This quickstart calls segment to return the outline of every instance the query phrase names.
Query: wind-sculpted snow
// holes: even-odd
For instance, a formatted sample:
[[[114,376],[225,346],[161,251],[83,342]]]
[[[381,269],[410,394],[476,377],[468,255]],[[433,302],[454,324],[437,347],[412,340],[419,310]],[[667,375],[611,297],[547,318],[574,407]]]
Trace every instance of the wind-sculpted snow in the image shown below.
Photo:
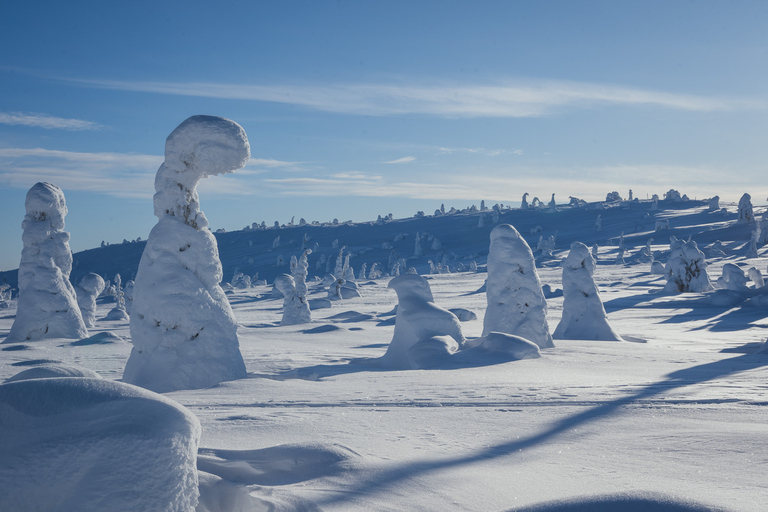
[[[99,374],[89,369],[61,364],[42,364],[44,365],[35,366],[6,379],[6,383],[24,380],[47,378],[58,378],[62,377],[81,378],[93,378],[97,379],[101,378]]]
[[[25,205],[26,213],[22,226],[23,247],[18,277],[19,299],[16,318],[5,343],[40,340],[46,338],[82,338],[87,336],[87,330],[77,303],[75,291],[69,280],[73,260],[69,245],[69,233],[63,231],[67,208],[63,192],[58,186],[48,183],[36,183],[27,193]]]
[[[0,384],[0,507],[8,511],[23,511],[134,512],[139,510],[171,512],[192,512],[197,504],[198,482],[195,464],[201,429],[197,418],[178,404],[157,394],[129,385],[101,379],[77,378],[47,378]]]
[[[428,354],[434,353],[447,354],[453,353],[465,343],[459,319],[451,312],[435,304],[428,282],[425,278],[414,274],[405,274],[390,280],[388,287],[394,289],[398,297],[398,304],[394,334],[386,353],[381,359],[381,366],[393,368],[414,368],[425,367],[426,361],[424,351],[413,347],[421,342],[431,346],[425,349]],[[450,341],[441,337],[448,337]]]
[[[156,180],[155,213],[160,219],[150,234],[139,267],[134,286],[130,328],[134,347],[125,368],[123,380],[158,392],[209,387],[224,381],[245,377],[246,373],[237,338],[237,324],[228,301],[221,287],[222,270],[215,238],[207,228],[207,221],[200,208],[195,186],[202,177],[234,171],[244,165],[249,156],[249,146],[244,131],[236,123],[222,118],[207,116],[194,116],[182,123],[166,140],[166,159],[158,171]]]
[[[486,285],[487,303],[483,332],[484,336],[493,331],[520,336],[534,342],[541,348],[549,348],[554,346],[546,318],[547,306],[530,247],[513,226],[505,224],[493,228],[488,259],[488,276]]]
[[[593,278],[593,274],[595,270],[595,262],[586,245],[576,241],[571,247],[569,254],[563,262],[563,271],[562,278],[564,298],[562,318],[554,332],[553,339],[572,339],[622,341],[621,337],[609,325],[604,307]]]

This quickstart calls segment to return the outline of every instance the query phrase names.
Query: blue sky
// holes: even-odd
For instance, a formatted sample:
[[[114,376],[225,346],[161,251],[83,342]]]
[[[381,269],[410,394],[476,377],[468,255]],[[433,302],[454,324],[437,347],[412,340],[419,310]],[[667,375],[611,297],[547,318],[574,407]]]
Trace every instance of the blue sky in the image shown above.
[[[398,218],[448,205],[460,208],[483,201],[517,205],[524,191],[547,200],[553,191],[560,203],[570,195],[596,200],[613,190],[642,197],[675,188],[692,197],[719,196],[733,202],[746,190],[760,203],[768,192],[763,184],[768,157],[768,2],[645,1],[435,2],[183,2],[34,2],[3,4],[0,28],[0,270],[18,267],[25,192],[37,181],[54,182],[64,189],[70,212],[66,220],[73,251],[148,235],[156,220],[152,213],[153,177],[162,160],[165,137],[189,115],[210,114],[232,118],[247,130],[253,158],[242,172],[203,181],[199,189],[202,207],[214,228],[239,229],[256,221],[327,220],[369,220],[391,212]]]

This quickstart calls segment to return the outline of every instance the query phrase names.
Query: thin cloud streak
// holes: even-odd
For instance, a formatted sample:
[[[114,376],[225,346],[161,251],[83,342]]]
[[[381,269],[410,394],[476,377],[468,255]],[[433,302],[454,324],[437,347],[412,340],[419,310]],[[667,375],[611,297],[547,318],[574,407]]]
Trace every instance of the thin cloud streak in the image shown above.
[[[225,99],[260,101],[299,105],[323,111],[357,115],[389,116],[415,114],[459,118],[488,117],[540,117],[554,114],[564,108],[586,108],[605,105],[650,106],[696,112],[728,111],[752,108],[766,109],[766,103],[760,100],[721,98],[687,94],[670,93],[622,86],[563,81],[517,81],[500,85],[421,85],[409,86],[380,84],[344,84],[324,86],[246,85],[211,83],[138,82],[103,80],[79,80],[63,79],[71,83],[106,89]]]
[[[383,162],[385,164],[401,164],[408,163],[412,162],[416,160],[416,158],[412,156],[405,156],[407,157],[400,158],[395,160]]]
[[[96,130],[103,128],[103,126],[97,123],[85,120],[62,118],[40,113],[0,112],[0,124],[16,126],[22,126],[37,127],[47,129],[60,129],[73,131]]]

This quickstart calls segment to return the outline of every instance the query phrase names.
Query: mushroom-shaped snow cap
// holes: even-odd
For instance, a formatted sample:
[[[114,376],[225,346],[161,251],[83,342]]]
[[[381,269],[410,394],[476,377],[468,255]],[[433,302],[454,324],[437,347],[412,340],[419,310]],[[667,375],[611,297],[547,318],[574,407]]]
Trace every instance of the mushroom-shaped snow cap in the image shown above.
[[[25,204],[27,218],[24,220],[33,221],[43,221],[48,220],[53,228],[60,229],[64,228],[64,218],[68,212],[63,192],[57,185],[44,182],[38,182],[27,192]]]
[[[96,295],[100,294],[104,289],[105,283],[103,278],[97,274],[93,273],[87,273],[81,280],[78,286],[83,290],[91,294]]]
[[[276,277],[274,281],[274,287],[278,289],[282,293],[284,297],[290,297],[295,291],[295,282],[294,278],[290,275],[286,274],[281,274]]]
[[[507,224],[500,224],[494,228],[491,232],[490,237],[491,243],[497,239],[508,239],[515,240],[520,239],[520,235],[518,231],[511,225]]]
[[[401,302],[407,299],[417,299],[421,301],[434,302],[430,287],[428,281],[423,277],[416,274],[404,274],[394,278],[389,282],[388,287],[394,289],[398,296],[398,300]]]
[[[165,148],[165,157],[166,163],[170,164],[174,161],[179,161],[189,170],[185,172],[195,177],[194,183],[207,176],[228,173],[243,167],[250,157],[250,146],[245,132],[241,126],[235,122],[225,118],[215,116],[197,115],[189,118],[180,124],[167,138]]]
[[[563,264],[564,267],[575,270],[584,267],[590,275],[594,274],[595,262],[588,247],[584,244],[580,242],[574,242],[571,246],[569,253]]]

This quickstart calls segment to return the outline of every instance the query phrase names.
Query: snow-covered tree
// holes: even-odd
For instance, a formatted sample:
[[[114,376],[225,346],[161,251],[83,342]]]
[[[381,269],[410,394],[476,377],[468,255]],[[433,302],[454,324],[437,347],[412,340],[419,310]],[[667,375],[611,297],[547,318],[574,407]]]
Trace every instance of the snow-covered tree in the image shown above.
[[[390,280],[388,287],[394,289],[398,297],[398,302],[395,327],[393,337],[381,362],[384,367],[409,369],[423,367],[417,362],[421,359],[418,344],[443,344],[446,354],[461,348],[465,342],[459,319],[451,312],[436,305],[427,280],[415,274],[404,274]],[[450,337],[452,341],[441,339],[435,340],[436,337]]]
[[[694,292],[705,292],[711,290],[712,286],[706,269],[705,256],[698,248],[694,241],[685,242],[672,237],[670,246],[671,254],[665,267],[665,274],[667,282],[664,290],[671,293]]]
[[[363,263],[361,266],[361,268],[358,277],[359,280],[365,280],[366,278],[367,263]]]
[[[761,272],[755,267],[748,268],[748,273],[749,279],[753,282],[756,289],[762,288],[764,285],[764,279]]]
[[[41,340],[48,338],[85,338],[88,334],[77,301],[75,290],[69,280],[73,260],[69,244],[69,233],[63,230],[65,217],[68,211],[63,191],[54,184],[38,182],[27,192],[25,204],[26,214],[22,224],[22,236],[23,246],[18,275],[19,294],[16,318],[4,343]]]
[[[232,172],[244,166],[251,154],[246,134],[237,123],[224,118],[209,116],[193,116],[181,123],[166,139],[165,160],[157,172],[154,199],[155,215],[160,219],[151,232],[139,265],[134,288],[134,302],[130,325],[133,347],[123,375],[123,381],[160,392],[210,387],[221,382],[246,377],[246,370],[239,348],[236,319],[221,286],[222,268],[215,239],[208,228],[208,222],[200,207],[196,186],[203,177]]]
[[[556,212],[557,211],[557,207],[555,199],[555,193],[553,193],[551,197],[551,199],[548,206],[549,206],[549,210],[552,212]]]
[[[717,211],[721,208],[720,207],[719,203],[720,199],[717,195],[709,199],[708,207],[708,211]]]
[[[725,289],[735,291],[743,292],[748,290],[747,282],[747,278],[743,270],[738,265],[731,263],[725,263],[723,267],[721,277],[716,280],[716,287],[720,289]]]
[[[743,223],[749,223],[755,220],[751,198],[750,194],[744,193],[739,202],[738,209],[738,222]]]
[[[533,342],[542,348],[554,347],[546,318],[547,307],[531,249],[513,226],[505,223],[494,228],[491,234],[490,248],[487,263],[488,276],[486,286],[487,308],[484,320],[483,337],[493,331],[520,336]]]
[[[521,201],[521,205],[520,209],[521,209],[525,210],[529,208],[529,204],[527,200],[527,198],[529,195],[530,194],[526,192],[523,196]]]
[[[624,255],[626,250],[624,239],[624,233],[622,232],[620,236],[618,245],[617,256],[615,262],[617,264],[623,264],[625,263],[624,259]]]
[[[624,201],[623,200],[623,199],[617,191],[609,192],[606,196],[606,202]]]
[[[81,280],[75,289],[77,297],[77,302],[81,312],[84,323],[89,328],[95,327],[95,319],[96,299],[104,289],[105,283],[102,277],[94,273],[87,273]]]
[[[107,320],[128,320],[129,318],[125,305],[125,296],[122,287],[122,279],[119,273],[115,275],[114,282],[114,295],[116,304],[114,308],[110,310],[105,318]]]
[[[593,278],[595,267],[595,261],[592,257],[587,246],[580,242],[575,242],[571,247],[568,257],[563,261],[563,317],[552,335],[554,339],[600,340],[615,341],[622,341],[621,337],[614,331],[608,323],[606,313]]]
[[[599,233],[602,229],[602,223],[601,214],[598,214],[595,224],[595,228]]]
[[[298,260],[297,265],[293,271],[292,276],[283,275],[275,279],[275,286],[279,288],[284,297],[283,312],[281,325],[294,325],[298,324],[311,323],[311,313],[307,297],[308,292],[306,284],[306,278],[308,274],[308,261],[307,257],[311,253],[311,249],[306,249]]]
[[[414,256],[415,257],[421,257],[423,254],[423,250],[421,246],[421,242],[420,235],[417,231],[415,239]]]

